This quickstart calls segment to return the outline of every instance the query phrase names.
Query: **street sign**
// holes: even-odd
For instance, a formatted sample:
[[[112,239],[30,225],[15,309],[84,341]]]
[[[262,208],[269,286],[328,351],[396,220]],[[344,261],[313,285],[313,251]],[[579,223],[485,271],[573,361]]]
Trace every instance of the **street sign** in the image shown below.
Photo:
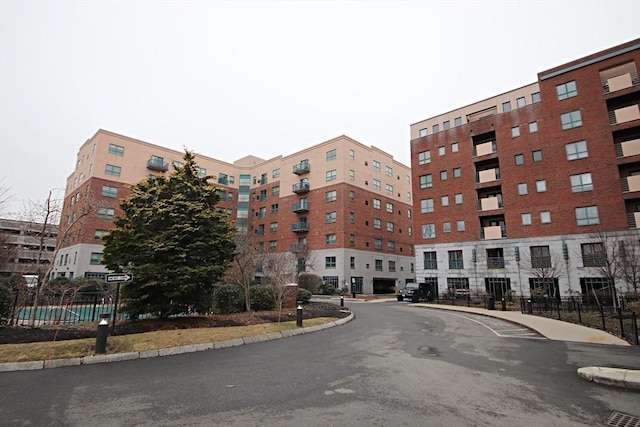
[[[134,276],[128,273],[117,273],[115,274],[107,274],[105,279],[107,283],[114,283],[127,282],[132,280]]]

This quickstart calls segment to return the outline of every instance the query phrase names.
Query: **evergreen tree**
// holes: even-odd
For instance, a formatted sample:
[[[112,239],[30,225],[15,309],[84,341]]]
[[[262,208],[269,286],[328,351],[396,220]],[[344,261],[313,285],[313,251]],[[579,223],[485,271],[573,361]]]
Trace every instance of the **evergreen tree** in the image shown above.
[[[168,176],[150,176],[132,187],[130,196],[120,203],[125,214],[115,220],[115,229],[105,236],[104,261],[109,269],[118,272],[125,271],[134,275],[134,281],[123,286],[122,295],[125,302],[123,310],[134,317],[148,313],[164,318],[172,314],[194,310],[201,313],[209,311],[212,305],[213,285],[223,274],[234,255],[234,231],[225,214],[215,208],[220,198],[216,187],[208,183],[210,176],[200,177],[192,152],[186,151],[184,157],[184,166],[175,167],[175,172]]]

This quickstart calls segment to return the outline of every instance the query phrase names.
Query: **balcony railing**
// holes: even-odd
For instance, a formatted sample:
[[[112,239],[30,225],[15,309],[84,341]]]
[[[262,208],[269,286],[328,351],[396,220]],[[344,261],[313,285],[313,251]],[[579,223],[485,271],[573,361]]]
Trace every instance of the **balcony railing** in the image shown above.
[[[292,191],[297,194],[306,193],[310,191],[310,187],[309,183],[305,182],[299,182],[301,183],[294,184],[292,188]]]
[[[483,183],[495,181],[501,179],[500,170],[499,168],[492,168],[494,169],[481,170],[476,173],[476,183]]]
[[[162,158],[152,158],[147,161],[147,168],[151,170],[163,171],[164,172],[168,171],[169,167],[168,162],[164,162]]]
[[[488,257],[487,260],[487,268],[492,269],[501,268],[505,268],[505,261],[504,257]]]
[[[478,199],[478,210],[483,211],[494,210],[503,208],[503,203],[501,198],[495,197],[489,197],[485,198]]]
[[[616,156],[618,158],[628,157],[631,156],[640,155],[640,138],[636,138],[636,139],[624,141],[615,144]]]
[[[309,211],[310,207],[310,205],[308,201],[300,201],[300,202],[292,204],[292,211],[295,212],[305,212]]]
[[[299,252],[303,252],[307,250],[307,244],[305,243],[297,243],[295,244],[291,244],[290,249],[292,250],[290,251],[296,253]]]
[[[640,106],[637,104],[627,106],[618,108],[609,112],[609,120],[611,125],[618,124],[640,119]]]
[[[496,141],[491,141],[479,144],[478,144],[473,147],[473,153],[474,157],[478,157],[498,152],[497,151],[497,146]]]
[[[534,268],[551,268],[551,257],[549,256],[538,256],[536,257],[531,257],[531,267]]]
[[[602,83],[603,89],[603,93],[606,94],[620,90],[639,85],[640,83],[637,72],[631,72],[610,78]]]
[[[299,175],[301,175],[310,172],[310,163],[307,161],[303,161],[298,164],[293,166],[293,173]]]
[[[307,222],[296,222],[298,223],[293,223],[291,226],[291,230],[294,232],[308,232],[309,229],[308,224]]]
[[[496,239],[506,238],[506,230],[503,230],[501,226],[489,226],[482,228],[482,232],[481,239],[487,240]]]
[[[622,188],[623,192],[633,192],[640,191],[640,175],[631,175],[627,177],[622,179]]]

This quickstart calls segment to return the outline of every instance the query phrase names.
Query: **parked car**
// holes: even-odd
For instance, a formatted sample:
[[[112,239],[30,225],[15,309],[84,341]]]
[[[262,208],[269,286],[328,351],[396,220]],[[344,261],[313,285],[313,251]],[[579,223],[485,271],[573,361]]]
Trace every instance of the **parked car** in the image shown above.
[[[407,299],[413,302],[418,302],[421,300],[429,300],[429,290],[426,283],[419,284],[414,282],[408,282],[403,289],[398,292],[397,297],[398,302]]]

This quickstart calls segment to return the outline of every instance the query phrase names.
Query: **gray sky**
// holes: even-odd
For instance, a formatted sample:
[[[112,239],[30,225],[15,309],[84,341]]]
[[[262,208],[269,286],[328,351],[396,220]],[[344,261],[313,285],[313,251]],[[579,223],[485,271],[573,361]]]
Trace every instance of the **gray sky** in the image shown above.
[[[43,201],[51,188],[63,188],[74,166],[77,149],[100,128],[174,149],[188,149],[229,162],[251,154],[267,159],[288,154],[343,134],[391,153],[398,161],[410,165],[409,124],[536,81],[539,72],[640,36],[640,1],[550,1],[526,2],[354,1],[350,2],[150,1],[0,1],[0,180],[1,187],[10,187],[13,198],[8,210],[17,211],[28,201]]]

